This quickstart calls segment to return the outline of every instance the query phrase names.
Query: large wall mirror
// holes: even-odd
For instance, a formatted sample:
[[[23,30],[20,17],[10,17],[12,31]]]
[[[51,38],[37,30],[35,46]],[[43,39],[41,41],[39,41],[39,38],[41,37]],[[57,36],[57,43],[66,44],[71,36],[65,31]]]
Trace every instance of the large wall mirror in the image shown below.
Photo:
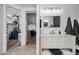
[[[43,27],[60,27],[60,16],[43,16],[43,21],[42,19],[43,23]]]

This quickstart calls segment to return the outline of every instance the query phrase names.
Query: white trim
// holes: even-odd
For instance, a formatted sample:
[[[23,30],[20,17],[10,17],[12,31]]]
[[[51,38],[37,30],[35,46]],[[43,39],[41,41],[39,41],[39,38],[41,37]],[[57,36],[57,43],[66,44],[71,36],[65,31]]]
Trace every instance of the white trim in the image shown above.
[[[6,26],[7,28],[6,23],[6,5],[3,5],[3,52],[5,53],[7,50],[7,31]]]
[[[40,11],[39,13],[40,8],[39,4],[37,4],[36,9],[36,14],[37,12],[36,17],[36,54],[39,55],[40,53],[40,42],[39,44],[40,40],[40,36],[39,38],[40,34],[40,28],[39,24],[40,26],[40,21],[39,16],[40,18]]]
[[[26,20],[27,22],[25,10],[21,10],[20,13],[20,26],[21,34],[20,32],[21,36],[21,46],[26,45],[26,39],[27,41],[26,37],[27,38],[26,34],[27,36],[26,29]]]
[[[26,11],[26,13],[36,13],[36,11]]]

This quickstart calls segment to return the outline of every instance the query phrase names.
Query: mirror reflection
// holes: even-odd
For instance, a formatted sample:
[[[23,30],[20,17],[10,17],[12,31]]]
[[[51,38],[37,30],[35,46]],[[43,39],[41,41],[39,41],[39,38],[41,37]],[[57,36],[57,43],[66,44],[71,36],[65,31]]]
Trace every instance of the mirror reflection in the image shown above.
[[[44,16],[43,19],[43,27],[60,27],[60,16]]]

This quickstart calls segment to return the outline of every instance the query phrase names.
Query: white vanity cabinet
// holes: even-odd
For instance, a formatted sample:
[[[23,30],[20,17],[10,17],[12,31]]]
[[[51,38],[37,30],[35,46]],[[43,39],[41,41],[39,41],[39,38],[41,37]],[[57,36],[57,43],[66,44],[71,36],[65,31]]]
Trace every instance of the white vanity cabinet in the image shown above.
[[[74,54],[75,54],[75,50],[76,44],[75,36],[69,35],[56,35],[52,34],[54,35],[42,35],[41,38],[41,49],[72,49],[73,53]]]

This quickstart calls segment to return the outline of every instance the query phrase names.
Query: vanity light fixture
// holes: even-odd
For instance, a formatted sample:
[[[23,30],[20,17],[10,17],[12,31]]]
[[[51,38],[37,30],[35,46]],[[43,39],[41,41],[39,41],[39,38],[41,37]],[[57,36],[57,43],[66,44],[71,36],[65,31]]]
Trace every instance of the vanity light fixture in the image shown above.
[[[45,7],[47,8],[43,8],[42,13],[45,14],[53,14],[51,15],[56,14],[61,14],[63,11],[63,9],[59,7]]]

